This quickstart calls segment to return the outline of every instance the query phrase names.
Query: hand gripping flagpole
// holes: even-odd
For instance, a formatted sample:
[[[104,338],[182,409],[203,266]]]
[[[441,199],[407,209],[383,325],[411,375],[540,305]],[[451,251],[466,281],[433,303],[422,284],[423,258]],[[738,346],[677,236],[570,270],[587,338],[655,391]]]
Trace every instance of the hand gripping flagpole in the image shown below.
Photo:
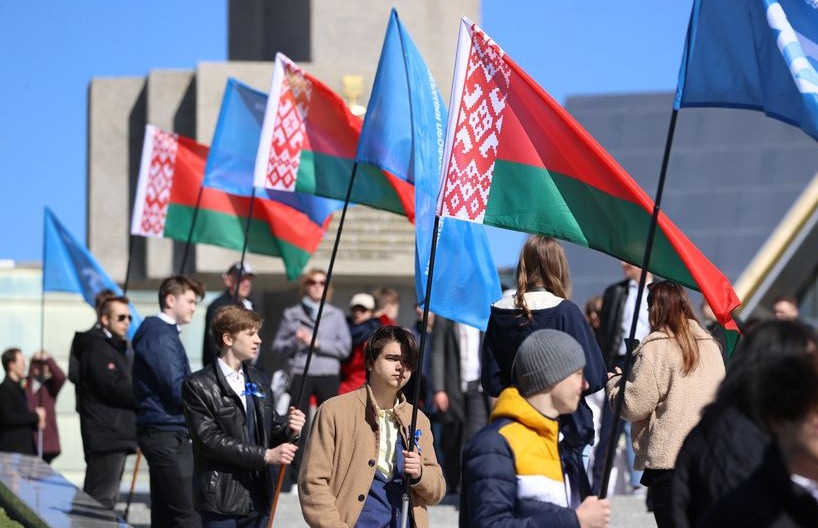
[[[613,424],[608,441],[600,487],[599,498],[603,500],[606,496],[618,437],[618,426],[624,404],[625,386],[632,370],[633,352],[639,342],[635,336],[640,311],[634,309],[629,335],[625,341],[626,347],[626,360],[618,385],[619,390],[616,397],[613,420]],[[671,116],[661,168],[654,206],[642,261],[640,277],[635,306],[641,306],[641,300],[646,282],[658,219],[675,128],[678,111],[674,109]]]
[[[295,401],[295,408],[300,408],[304,395],[308,372],[314,352],[320,323],[328,292],[341,236],[358,166],[356,161],[353,166],[335,239],[326,274],[325,284],[316,317],[304,367],[301,383]],[[279,497],[288,466],[281,465],[274,493],[272,499],[267,528],[272,528]],[[299,437],[295,437],[290,441],[298,443]]]
[[[435,274],[435,255],[437,251],[437,234],[440,227],[440,217],[435,214],[435,223],[432,229],[432,249],[429,255],[429,275],[426,279],[426,295],[423,302],[423,317],[420,324],[420,343],[418,353],[418,364],[417,369],[413,374],[415,378],[415,399],[412,403],[412,421],[409,427],[409,452],[414,451],[417,440],[415,436],[418,419],[418,399],[420,395],[420,381],[423,376],[423,353],[426,348],[426,337],[429,320],[429,308],[432,296],[432,280]],[[400,520],[401,528],[407,528],[409,520],[409,505],[411,494],[411,480],[404,475],[403,508]],[[420,445],[417,450],[420,452]]]

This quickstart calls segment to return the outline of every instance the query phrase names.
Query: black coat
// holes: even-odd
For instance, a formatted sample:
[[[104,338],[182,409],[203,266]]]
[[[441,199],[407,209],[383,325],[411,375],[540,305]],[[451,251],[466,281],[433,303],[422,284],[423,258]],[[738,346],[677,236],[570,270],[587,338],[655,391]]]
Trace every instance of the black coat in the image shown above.
[[[76,332],[72,341],[69,354],[68,374],[68,378],[75,386],[75,409],[79,413],[79,389],[80,367],[80,360],[85,350],[94,342],[95,338],[104,338],[106,337],[99,324],[95,324],[92,328],[83,332]]]
[[[79,358],[79,371],[77,389],[77,407],[80,417],[81,434],[85,453],[112,452],[135,453],[137,445],[136,440],[135,406],[131,373],[131,358],[128,353],[127,343],[123,338],[109,337],[102,331],[96,332],[92,330],[83,337],[84,344],[83,351]]]
[[[608,370],[613,370],[614,361],[617,357],[619,348],[624,338],[622,328],[622,318],[629,291],[629,279],[610,286],[604,291],[602,305],[599,315],[600,324],[596,336]]]
[[[459,336],[455,322],[437,315],[434,324],[431,341],[431,368],[432,392],[445,391],[449,401],[449,407],[446,413],[438,411],[437,420],[444,422],[466,423],[466,417],[465,400],[461,383],[461,365]],[[481,331],[480,336],[481,344],[484,335]]]
[[[673,475],[671,505],[677,528],[695,527],[705,511],[745,481],[760,464],[765,450],[769,444],[769,437],[752,419],[735,405],[716,403],[706,409],[701,420],[688,435],[677,457]]]
[[[193,445],[195,467],[193,480],[194,494],[194,505],[198,511],[235,516],[247,515],[252,505],[251,490],[270,498],[273,487],[271,468],[265,465],[264,456],[265,450],[287,441],[287,429],[283,423],[276,421],[275,407],[268,377],[253,366],[244,365],[245,381],[256,383],[264,397],[253,396],[256,423],[264,425],[256,428],[256,438],[251,441],[248,437],[246,414],[239,396],[231,389],[216,361],[215,362],[189,376],[183,386],[184,411]]]
[[[809,491],[792,482],[777,445],[770,445],[765,452],[762,464],[745,482],[713,507],[696,526],[703,528],[734,526],[745,528],[777,528],[814,527],[818,526],[818,502]]]
[[[532,310],[532,321],[525,320],[520,309],[506,309],[493,306],[482,346],[481,361],[481,379],[484,392],[492,396],[498,396],[503,389],[512,384],[512,365],[518,349],[523,340],[534,331],[548,328],[562,331],[572,336],[582,346],[586,360],[584,374],[588,387],[583,396],[591,394],[603,388],[607,377],[604,362],[592,330],[578,306],[569,300],[564,300],[554,307]],[[560,444],[566,472],[583,499],[592,492],[583,464],[582,453],[586,445],[593,443],[594,436],[593,413],[583,397],[576,411],[572,414],[560,416],[560,432],[564,436]]]
[[[24,390],[19,383],[13,382],[7,374],[0,386],[0,451],[20,453],[34,455],[35,451],[33,432],[36,430],[39,419],[35,412],[29,411]]]

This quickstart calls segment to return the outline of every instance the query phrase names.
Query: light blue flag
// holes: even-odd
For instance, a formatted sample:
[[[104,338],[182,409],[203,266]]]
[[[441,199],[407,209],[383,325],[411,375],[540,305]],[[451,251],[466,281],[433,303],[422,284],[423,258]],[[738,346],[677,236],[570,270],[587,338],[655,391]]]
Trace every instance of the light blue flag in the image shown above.
[[[733,107],[759,110],[770,116],[799,127],[812,137],[818,138],[818,2],[802,0],[696,0],[693,6],[685,50],[681,66],[674,108],[695,107]]]
[[[251,196],[253,192],[253,178],[256,158],[268,96],[264,93],[248,86],[231,77],[227,82],[218,119],[206,164],[203,185],[241,196]],[[286,204],[308,215],[316,224],[321,225],[331,213],[343,207],[343,202],[304,194],[269,190],[256,188],[256,197],[269,199]]]
[[[424,305],[437,196],[439,185],[447,118],[447,111],[431,73],[393,8],[390,18],[356,154],[356,161],[377,166],[415,185],[416,221],[416,292],[419,304]],[[501,296],[499,277],[491,255],[483,225],[440,218],[430,310],[438,315],[482,329],[486,327],[490,312],[490,305]]]
[[[93,308],[96,295],[105,288],[109,289],[118,295],[122,295],[123,291],[109,276],[89,251],[72,236],[49,208],[45,208],[44,227],[43,280],[43,292],[56,291],[80,293],[88,304]],[[133,318],[129,331],[129,337],[133,337],[142,320],[132,303],[129,307]]]

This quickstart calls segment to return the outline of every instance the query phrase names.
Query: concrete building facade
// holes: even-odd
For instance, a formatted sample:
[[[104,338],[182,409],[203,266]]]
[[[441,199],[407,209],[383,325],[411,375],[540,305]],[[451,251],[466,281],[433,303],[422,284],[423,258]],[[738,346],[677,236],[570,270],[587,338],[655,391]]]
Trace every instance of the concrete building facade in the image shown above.
[[[179,271],[184,244],[164,239],[129,239],[128,230],[145,124],[150,123],[210,145],[227,79],[231,76],[264,92],[268,90],[274,63],[267,61],[230,61],[222,63],[204,62],[191,71],[152,70],[145,78],[93,78],[89,89],[88,246],[116,281],[124,281],[127,272],[131,289],[153,289],[163,277]],[[349,104],[365,105],[373,81],[391,5],[369,0],[355,0],[342,5],[326,0],[315,0],[305,3],[230,2],[230,54],[236,58],[273,58],[270,41],[294,52],[297,58],[310,58],[300,65],[349,100]],[[387,284],[401,291],[404,324],[414,320],[414,268],[413,227],[403,217],[358,206],[349,209],[334,271],[335,301],[341,305],[356,292]],[[473,0],[444,3],[428,1],[396,1],[395,6],[436,79],[445,98],[449,95],[459,19],[463,15],[479,20],[479,1]],[[283,307],[294,301],[294,285],[286,281],[280,260],[251,254],[246,258],[258,273],[256,291],[266,293],[261,297],[262,311],[275,320]],[[203,279],[209,288],[221,288],[221,273],[240,256],[234,251],[199,244],[186,271]],[[303,25],[305,12],[309,20],[308,43],[303,31],[286,37],[296,44],[287,45],[285,40],[270,40],[259,27],[264,21],[277,28],[285,21]],[[323,242],[308,267],[327,267],[340,215],[336,214]]]

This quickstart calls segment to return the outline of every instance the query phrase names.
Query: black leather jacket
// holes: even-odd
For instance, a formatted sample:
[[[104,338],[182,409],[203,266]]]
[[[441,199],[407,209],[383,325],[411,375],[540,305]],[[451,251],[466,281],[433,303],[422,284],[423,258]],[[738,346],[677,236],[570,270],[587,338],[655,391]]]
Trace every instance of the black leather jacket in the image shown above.
[[[193,444],[194,458],[194,505],[197,511],[236,516],[247,515],[252,507],[251,491],[269,499],[272,489],[272,468],[264,464],[264,451],[287,441],[287,432],[285,424],[277,421],[268,377],[254,367],[245,364],[244,369],[247,382],[255,382],[262,396],[253,396],[257,427],[254,441],[249,441],[245,413],[241,400],[230,387],[216,361],[188,377],[183,386],[184,413]]]

